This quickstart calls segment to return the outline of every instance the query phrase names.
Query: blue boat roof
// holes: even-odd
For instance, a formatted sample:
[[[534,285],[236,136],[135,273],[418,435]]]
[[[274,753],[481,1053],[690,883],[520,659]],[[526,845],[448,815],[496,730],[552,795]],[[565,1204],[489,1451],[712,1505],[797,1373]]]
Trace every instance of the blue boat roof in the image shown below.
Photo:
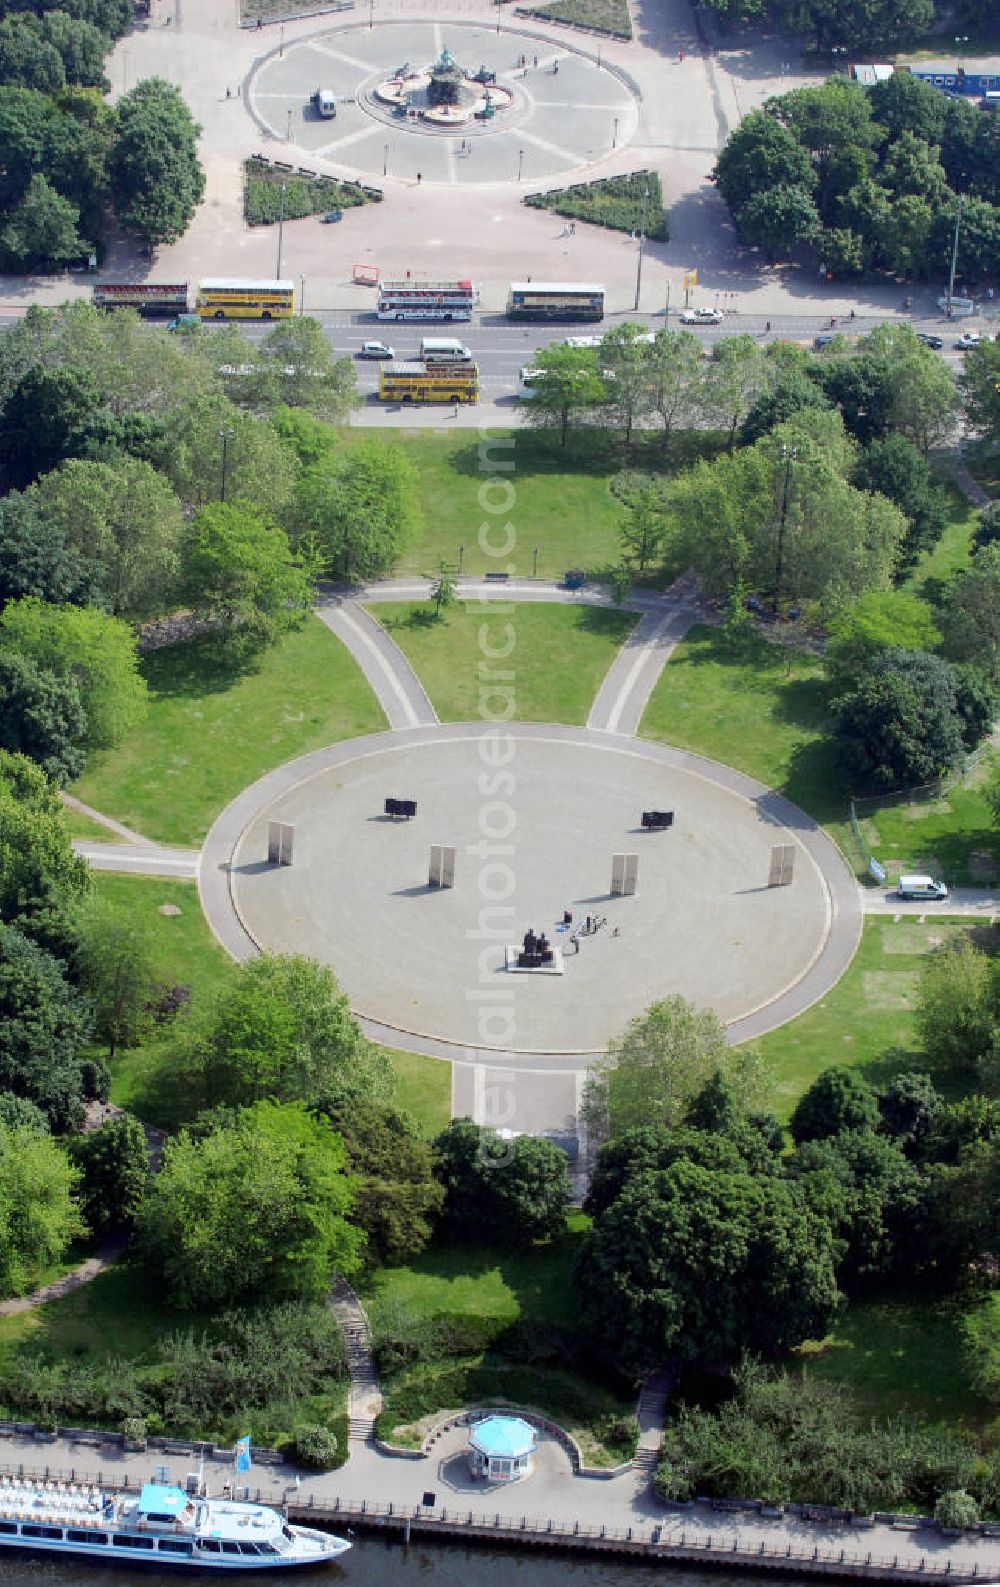
[[[483,1454],[489,1456],[514,1457],[528,1453],[535,1447],[535,1432],[530,1424],[518,1417],[502,1416],[490,1416],[477,1424],[470,1430],[470,1439]]]
[[[178,1486],[153,1483],[145,1483],[142,1488],[139,1496],[138,1507],[141,1511],[150,1513],[175,1516],[183,1512],[189,1501],[187,1494]]]

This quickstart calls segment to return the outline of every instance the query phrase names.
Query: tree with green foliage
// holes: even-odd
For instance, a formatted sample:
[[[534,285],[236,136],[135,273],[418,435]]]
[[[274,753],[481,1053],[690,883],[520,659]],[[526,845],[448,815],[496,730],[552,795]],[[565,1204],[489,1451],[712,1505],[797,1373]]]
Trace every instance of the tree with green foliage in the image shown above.
[[[218,503],[203,507],[192,523],[182,551],[182,589],[189,605],[231,644],[273,644],[281,635],[301,625],[313,599],[313,572],[294,557],[286,533],[264,513],[245,502]]]
[[[959,383],[964,401],[964,409],[967,422],[976,433],[997,440],[1000,436],[1000,342],[984,340],[965,354]]]
[[[728,1046],[724,1027],[712,1010],[699,1009],[676,994],[655,1003],[631,1021],[622,1035],[609,1042],[607,1055],[592,1067],[585,1085],[583,1111],[590,1125],[612,1141],[642,1123],[671,1127],[680,1122],[686,1105],[718,1071],[730,1079],[742,1101],[751,1099],[762,1078],[756,1050],[747,1047],[737,1051]]]
[[[66,78],[63,60],[55,46],[42,37],[37,17],[21,15],[17,17],[4,16],[0,21],[0,83],[13,84],[55,95],[65,84]]]
[[[974,1497],[962,1488],[942,1493],[936,1501],[934,1509],[934,1520],[944,1529],[959,1531],[978,1528],[980,1521],[980,1508]]]
[[[692,427],[704,412],[703,350],[696,337],[687,331],[672,331],[665,325],[657,330],[646,354],[645,373],[649,391],[649,407],[662,426],[663,448],[668,453],[674,429]]]
[[[390,1266],[412,1260],[427,1245],[444,1202],[444,1188],[435,1176],[435,1149],[421,1135],[414,1121],[390,1103],[358,1095],[329,1110],[330,1122],[343,1141],[354,1182],[353,1221],[365,1232],[367,1261]]]
[[[925,1259],[926,1249],[924,1238],[925,1182],[916,1166],[908,1159],[899,1143],[866,1127],[849,1128],[801,1143],[789,1161],[789,1172],[796,1178],[814,1211],[830,1227],[838,1243],[837,1260],[838,1282],[853,1292],[877,1279],[912,1280]]]
[[[197,508],[220,500],[248,502],[279,519],[292,500],[299,469],[293,452],[266,420],[243,412],[220,393],[196,393],[175,404],[166,414],[164,428],[164,469],[183,501]]]
[[[737,431],[758,398],[770,383],[772,376],[765,351],[751,334],[745,333],[725,337],[714,344],[703,370],[701,399],[704,414],[716,417],[727,432],[727,450],[732,454]]]
[[[918,1155],[940,1119],[944,1105],[943,1099],[928,1074],[917,1071],[896,1074],[878,1096],[883,1129],[907,1151]]]
[[[625,516],[620,526],[623,560],[629,568],[642,574],[661,556],[668,530],[665,500],[659,482],[650,479],[643,481],[630,491],[625,502]]]
[[[48,1120],[44,1112],[34,1103],[9,1091],[0,1091],[0,1125],[10,1130],[21,1129],[29,1130],[37,1134],[46,1135],[50,1133]]]
[[[88,864],[73,852],[63,807],[55,787],[40,767],[23,755],[0,749],[0,922],[13,923],[33,939],[59,953],[67,954],[71,938],[68,913],[92,886]]]
[[[526,405],[526,416],[534,427],[558,430],[560,446],[565,447],[571,432],[576,425],[591,418],[604,399],[606,384],[600,369],[595,349],[572,347],[556,342],[538,352],[534,366],[538,373]]]
[[[166,609],[176,589],[180,559],[179,550],[184,527],[180,502],[163,475],[144,461],[125,457],[113,463],[70,460],[37,481],[29,493],[43,519],[61,534],[67,547],[93,564],[93,578],[114,615],[143,616]]]
[[[115,747],[144,716],[147,708],[147,689],[139,670],[135,636],[128,624],[93,607],[50,605],[31,596],[8,604],[0,615],[0,654],[17,654],[60,677],[76,679],[86,720],[85,748],[91,749]]]
[[[97,384],[88,373],[69,367],[48,371],[35,364],[23,374],[8,397],[3,410],[3,423],[0,427],[0,463],[10,487],[23,488],[58,464],[66,453],[69,437],[101,403]]]
[[[735,216],[753,197],[779,187],[811,193],[816,184],[816,177],[809,155],[792,131],[767,110],[753,109],[742,118],[719,154],[712,177],[726,203]]]
[[[261,1101],[199,1138],[184,1129],[166,1143],[161,1171],[154,1177],[137,1217],[138,1249],[165,1290],[167,1302],[182,1309],[201,1308],[244,1298],[322,1297],[337,1273],[349,1276],[357,1269],[361,1235],[350,1222],[351,1188],[343,1145],[326,1124],[313,1118],[302,1104]]]
[[[1000,961],[994,960],[963,936],[955,943],[939,949],[929,957],[921,973],[917,1002],[917,1023],[923,1051],[931,1065],[946,1074],[973,1075],[991,1064],[1000,1030]]]
[[[125,229],[136,232],[151,246],[175,242],[186,232],[204,192],[205,178],[198,156],[197,144],[200,131],[177,88],[161,78],[144,79],[117,103],[117,135],[109,153],[108,174],[111,196],[119,221]]]
[[[372,578],[389,571],[415,535],[422,522],[416,471],[402,448],[363,441],[306,470],[298,487],[296,516],[300,534],[314,535],[328,569],[335,575],[352,581]]]
[[[877,659],[891,649],[911,651],[932,651],[940,642],[941,635],[936,625],[935,614],[929,603],[900,589],[869,591],[830,623],[826,659],[827,673],[835,693],[844,693]]]
[[[753,445],[780,426],[799,418],[805,410],[830,411],[833,405],[809,369],[793,366],[778,372],[773,384],[760,390],[746,412],[739,430],[739,437],[742,445]]]
[[[769,263],[786,257],[801,245],[813,242],[820,233],[820,225],[812,193],[807,185],[778,184],[773,187],[755,194],[735,212],[734,219],[742,240],[751,247],[759,248]]]
[[[435,621],[440,621],[444,612],[455,602],[457,595],[457,581],[446,563],[442,560],[437,574],[432,583],[430,595],[434,610],[433,615]]]
[[[76,940],[73,960],[76,976],[91,1005],[96,1035],[107,1045],[109,1060],[113,1060],[118,1048],[138,1045],[155,1020],[154,1002],[158,986],[154,945],[150,929],[97,895],[84,900],[78,909],[74,921]]]
[[[305,409],[330,424],[346,424],[359,402],[355,365],[349,357],[336,358],[325,330],[315,318],[300,314],[279,322],[269,329],[259,345],[259,364],[264,377],[264,398],[269,407],[280,405]],[[247,355],[244,341],[243,359]]]
[[[148,1190],[150,1179],[149,1148],[142,1124],[130,1113],[121,1113],[96,1129],[78,1137],[70,1144],[71,1157],[80,1174],[80,1202],[85,1221],[95,1237],[104,1238],[115,1232],[131,1229]]]
[[[964,750],[972,748],[970,726],[960,710],[959,693],[962,683],[958,670],[945,660],[922,651],[890,649],[875,657],[859,672],[849,690],[835,699],[836,739],[841,763],[850,785],[857,790],[886,791],[929,784],[956,764]]]
[[[597,355],[606,389],[601,407],[605,426],[621,432],[623,449],[627,454],[630,449],[634,432],[649,415],[653,401],[648,369],[649,344],[641,340],[642,326],[626,321],[605,332]]]
[[[38,171],[31,178],[22,197],[9,213],[0,231],[0,254],[5,271],[25,274],[44,266],[60,267],[79,259],[89,251],[89,244],[82,240],[79,232],[80,208],[60,194]]]
[[[0,748],[23,754],[38,764],[54,783],[63,786],[81,774],[86,764],[86,756],[81,747],[87,731],[86,718],[75,679],[40,668],[28,658],[16,653],[0,653]]]
[[[434,1141],[437,1163],[437,1176],[444,1190],[442,1225],[452,1237],[462,1242],[520,1248],[563,1232],[570,1189],[565,1152],[553,1141],[524,1134],[507,1140],[491,1129],[463,1118],[454,1120]]]
[[[812,1213],[798,1188],[773,1175],[759,1179],[744,1168],[714,1172],[689,1159],[679,1159],[664,1171],[643,1171],[628,1180],[615,1202],[596,1218],[580,1252],[573,1277],[585,1328],[615,1369],[639,1377],[672,1361],[699,1363],[737,1359],[744,1351],[772,1353],[825,1334],[839,1304],[830,1227]]]
[[[263,954],[242,964],[203,1012],[194,1016],[182,1036],[177,1061],[194,1101],[205,1107],[238,1106],[264,1100],[299,1102],[339,1109],[357,1098],[390,1101],[393,1071],[381,1050],[366,1041],[330,968],[300,955]]]
[[[994,500],[989,502],[979,510],[978,519],[973,535],[973,552],[1000,540],[1000,500]]]
[[[1000,543],[986,545],[977,551],[967,568],[957,573],[948,586],[940,618],[943,634],[943,650],[951,659],[976,666],[993,684],[1000,684]]]
[[[670,1127],[661,1124],[637,1125],[601,1145],[583,1208],[594,1219],[611,1207],[631,1182],[653,1173],[662,1172],[681,1160],[692,1162],[712,1173],[751,1172],[756,1178],[782,1172],[781,1155],[784,1144],[780,1128],[756,1115],[748,1115],[725,1080],[715,1075],[688,1105],[682,1125]],[[714,1091],[717,1097],[720,1089],[726,1091],[734,1114],[724,1129],[705,1127],[696,1120],[705,1116],[705,1100]]]
[[[48,1136],[29,1128],[12,1128],[0,1124],[0,1296],[21,1295],[31,1288],[34,1273],[63,1259],[72,1241],[85,1232],[75,1198],[77,1177],[61,1147]]]
[[[859,488],[880,493],[894,503],[908,519],[909,525],[901,551],[901,566],[911,566],[921,553],[932,550],[939,540],[948,520],[948,501],[945,489],[913,442],[900,432],[895,431],[872,441],[861,455],[854,473],[853,483]]]
[[[68,547],[63,532],[39,512],[37,499],[27,493],[11,492],[0,499],[0,606],[25,596],[35,596],[51,604],[87,604],[96,598],[91,566],[79,554]]]
[[[857,1071],[843,1066],[833,1066],[823,1071],[799,1100],[790,1120],[791,1135],[797,1144],[825,1139],[845,1131],[867,1131],[876,1129],[879,1118],[878,1098],[873,1089]]]
[[[61,963],[12,924],[0,926],[0,1088],[33,1101],[45,1112],[53,1129],[62,1132],[79,1127],[82,1117],[81,1051],[90,1033],[90,1012],[80,994],[68,983]]]

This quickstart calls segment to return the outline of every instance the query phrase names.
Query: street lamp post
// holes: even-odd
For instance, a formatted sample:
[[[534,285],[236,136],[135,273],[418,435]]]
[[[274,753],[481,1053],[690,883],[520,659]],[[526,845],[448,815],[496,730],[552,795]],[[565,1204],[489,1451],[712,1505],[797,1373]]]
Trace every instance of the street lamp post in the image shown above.
[[[783,555],[790,483],[792,465],[797,457],[797,448],[783,445],[780,450],[785,463],[781,510],[778,529],[776,553],[775,583],[773,598],[773,612],[778,613],[783,570]]]
[[[648,187],[644,190],[641,217],[640,232],[638,242],[637,265],[634,310],[638,312],[640,305],[643,254],[645,239],[645,231],[649,191]]]
[[[956,49],[958,57],[958,64],[961,68],[965,48],[969,43],[969,35],[960,35],[955,37]]]
[[[524,156],[525,152],[523,148],[519,148],[519,159],[517,180],[520,182],[522,178],[523,164]]]
[[[291,142],[292,128],[293,110],[290,106],[287,113],[286,136],[286,142]]]
[[[234,435],[234,430],[222,428],[218,432],[222,447],[221,472],[221,490],[220,499],[224,503],[226,499],[228,442]]]
[[[276,277],[279,281],[282,277],[283,247],[283,227],[285,211],[286,182],[282,181],[280,189],[280,204],[278,230]]]
[[[671,284],[669,276],[666,283],[666,295],[664,315],[665,326],[669,318]]]
[[[964,201],[964,195],[959,195],[958,197],[948,282],[946,301],[946,313],[950,319],[952,316],[952,306],[961,220]]]
[[[613,141],[612,145],[613,149],[617,146],[618,131],[619,125],[619,119],[616,115],[614,119],[613,136]]]
[[[834,63],[835,67],[845,64],[845,59],[847,52],[847,46],[832,46],[831,53],[834,59]]]
[[[389,152],[389,145],[385,144],[384,148],[383,171],[383,176],[387,176],[387,171]]]
[[[535,546],[533,554],[533,578],[537,578],[537,573],[539,548]]]
[[[279,58],[283,58],[284,48],[284,24],[281,24],[279,31]]]
[[[300,273],[300,315],[304,315],[305,309],[305,277],[303,273]]]

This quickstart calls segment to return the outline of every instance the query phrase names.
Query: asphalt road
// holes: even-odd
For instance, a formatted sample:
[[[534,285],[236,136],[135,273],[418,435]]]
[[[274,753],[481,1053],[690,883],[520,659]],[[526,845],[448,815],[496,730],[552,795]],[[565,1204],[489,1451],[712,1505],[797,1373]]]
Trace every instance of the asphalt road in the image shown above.
[[[540,349],[574,335],[598,335],[622,323],[623,316],[607,318],[599,324],[548,325],[510,325],[497,316],[485,315],[470,323],[453,325],[435,323],[381,324],[372,313],[320,312],[315,316],[325,330],[336,351],[356,358],[359,390],[367,398],[377,392],[379,363],[355,357],[364,341],[381,340],[392,346],[398,359],[417,358],[422,335],[453,335],[461,337],[479,365],[483,400],[490,403],[516,394],[520,368],[531,364]],[[750,333],[761,341],[794,340],[809,345],[815,335],[830,330],[829,318],[821,319],[814,314],[764,317],[731,314],[718,326],[681,326],[679,313],[672,309],[669,321],[671,329],[689,329],[708,351],[722,336]],[[937,317],[923,321],[908,321],[914,328],[941,335],[946,345],[940,356],[956,370],[962,366],[963,354],[951,346],[961,327],[946,325]],[[838,320],[837,329],[854,338],[882,323],[877,317]],[[624,316],[650,330],[663,326],[663,313]],[[249,323],[241,326],[250,341],[259,341],[270,327],[265,324]],[[21,312],[0,307],[0,325],[17,322]]]

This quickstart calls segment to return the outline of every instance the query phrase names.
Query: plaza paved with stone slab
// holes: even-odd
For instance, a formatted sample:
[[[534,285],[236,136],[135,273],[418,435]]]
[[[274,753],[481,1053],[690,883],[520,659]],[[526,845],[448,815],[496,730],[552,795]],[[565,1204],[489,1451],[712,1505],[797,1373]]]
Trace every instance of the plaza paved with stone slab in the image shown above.
[[[639,123],[639,102],[623,75],[584,47],[468,23],[384,22],[374,31],[363,22],[315,33],[268,57],[248,84],[249,105],[274,138],[290,138],[298,150],[380,181],[388,174],[403,180],[469,184],[550,179],[605,158],[630,140]],[[453,131],[437,129],[416,118],[401,119],[377,98],[377,89],[405,60],[413,71],[435,62],[446,47],[470,75],[485,66],[513,96],[513,104],[487,121],[472,120]],[[336,119],[321,119],[309,98],[321,86],[336,97]]]
[[[479,1050],[564,1054],[594,1054],[651,1002],[675,992],[731,1022],[775,1001],[801,978],[826,943],[831,917],[829,891],[819,868],[769,799],[735,789],[729,777],[663,746],[609,739],[599,744],[586,731],[510,724],[509,764],[498,771],[485,726],[433,728],[339,747],[330,764],[270,793],[264,778],[259,801],[233,854],[230,881],[233,902],[247,932],[261,948],[314,955],[334,967],[357,1012],[385,1027]],[[516,976],[502,970],[503,945],[519,941],[528,928],[545,931],[566,952],[563,976]],[[609,897],[612,854],[639,853],[639,889],[633,898]],[[295,858],[291,867],[267,866],[267,826],[274,819],[295,826]],[[430,844],[455,844],[458,854],[454,889],[428,886]],[[778,889],[767,886],[770,848],[780,842],[797,846],[794,882]],[[607,920],[601,930],[581,937],[578,954],[555,928],[569,909],[577,927],[589,917]],[[675,811],[674,827],[659,834],[641,830],[641,811],[655,808]],[[386,796],[416,799],[419,813],[412,822],[382,815]]]

